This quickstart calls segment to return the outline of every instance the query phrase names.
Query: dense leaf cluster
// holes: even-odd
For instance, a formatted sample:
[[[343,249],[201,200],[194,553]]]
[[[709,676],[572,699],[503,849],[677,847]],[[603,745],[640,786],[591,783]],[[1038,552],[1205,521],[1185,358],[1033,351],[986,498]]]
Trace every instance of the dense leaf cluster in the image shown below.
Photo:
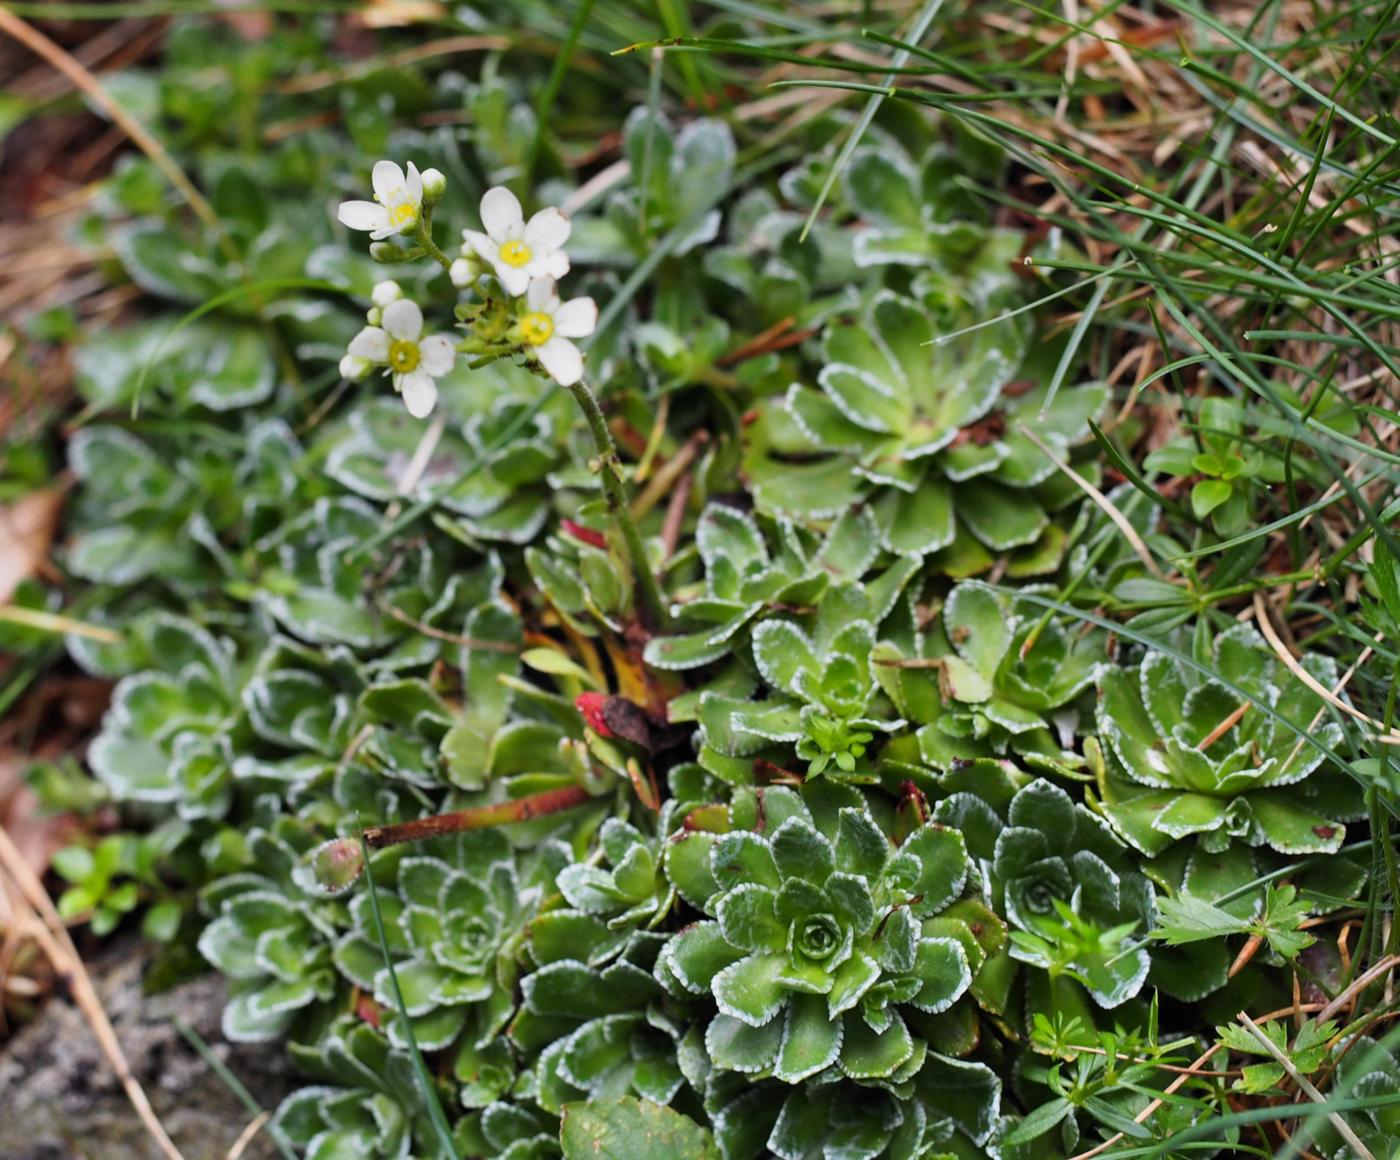
[[[376,271],[325,213],[348,151],[329,129],[251,156],[224,141],[211,113],[171,107],[203,147],[198,168],[244,252],[237,270],[129,165],[112,181],[107,223],[126,274],[177,310],[258,280],[312,276],[316,293],[236,292],[220,314],[174,330],[174,312],[87,341],[78,381],[97,413],[71,444],[80,490],[66,567],[107,594],[99,619],[122,631],[121,645],[70,639],[78,663],[120,682],[88,760],[113,799],[160,836],[159,863],[125,871],[166,907],[158,927],[229,977],[228,1038],[285,1042],[313,1081],[278,1108],[273,1129],[309,1160],[446,1156],[431,1101],[441,1102],[459,1155],[538,1159],[625,1146],[627,1155],[809,1159],[1066,1156],[1115,1132],[1163,1139],[1213,1106],[1186,1095],[1146,1114],[1173,1074],[1155,1065],[1247,1006],[1290,1003],[1283,965],[1309,945],[1298,924],[1355,898],[1367,871],[1344,846],[1366,806],[1348,766],[1355,739],[1314,685],[1335,686],[1336,662],[1305,651],[1306,685],[1253,630],[1148,571],[1060,464],[1096,485],[1105,473],[1091,429],[1110,393],[1090,377],[1049,388],[1065,337],[1039,331],[1019,258],[1063,243],[997,224],[975,185],[999,180],[1002,160],[982,139],[888,110],[850,158],[808,241],[798,240],[832,151],[742,175],[727,122],[634,110],[620,134],[630,173],[579,207],[570,251],[606,318],[587,359],[622,454],[648,560],[630,557],[600,492],[594,450],[568,396],[511,362],[458,368],[440,381],[439,426],[417,423],[377,380],[341,389],[327,373],[364,313]],[[357,149],[438,164],[471,193],[501,179],[538,201],[520,174],[542,163],[552,197],[569,171],[518,148],[535,133],[527,86],[398,76],[388,106],[347,90],[345,114]],[[1158,451],[1163,470],[1196,473],[1195,514],[1229,535],[1261,466],[1231,449],[1241,418],[1201,413],[1223,443]],[[312,870],[326,841],[447,811],[495,809],[498,826],[374,850],[350,891],[328,890]],[[137,900],[102,849],[63,871],[115,923]],[[1394,1054],[1362,1038],[1342,1058],[1360,1093],[1395,1084]],[[405,115],[449,94],[469,112],[466,136],[403,128]],[[631,582],[639,565],[661,575],[672,623],[644,625]],[[1130,487],[1110,493],[1138,534],[1179,549]],[[584,791],[569,809],[536,817],[511,808],[568,787]],[[1394,1108],[1355,1118],[1381,1155]],[[403,284],[449,296],[445,280],[407,266]],[[176,40],[175,58],[203,68],[205,47]],[[1269,938],[1232,970],[1242,934]],[[1268,875],[1297,884],[1281,911]],[[428,1055],[428,1092],[412,1061]]]

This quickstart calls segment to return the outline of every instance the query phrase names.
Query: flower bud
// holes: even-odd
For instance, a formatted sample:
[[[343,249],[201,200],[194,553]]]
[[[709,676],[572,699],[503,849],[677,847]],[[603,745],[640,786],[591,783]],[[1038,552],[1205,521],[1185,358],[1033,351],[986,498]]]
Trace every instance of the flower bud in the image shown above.
[[[383,311],[377,306],[373,306],[366,312],[366,320],[368,325],[372,327],[377,327],[382,325]]]
[[[311,853],[309,861],[315,881],[326,893],[333,896],[341,894],[354,885],[364,868],[363,852],[358,840],[353,838],[338,838],[324,843]]]
[[[449,269],[449,277],[455,287],[465,289],[472,285],[481,275],[483,271],[481,264],[475,258],[463,257],[453,261]]]
[[[403,291],[397,282],[390,280],[385,280],[375,284],[371,293],[371,300],[376,307],[383,308],[403,297]]]
[[[433,204],[440,200],[446,190],[446,178],[444,174],[435,168],[429,168],[421,172],[423,199],[426,204]]]
[[[364,358],[348,354],[341,359],[339,367],[341,376],[348,381],[355,382],[362,381],[373,370],[373,364]]]
[[[369,255],[373,260],[386,263],[399,262],[403,260],[403,251],[396,245],[389,242],[380,241],[371,243],[369,250]]]
[[[575,700],[575,707],[580,712],[589,728],[604,738],[612,738],[616,735],[609,726],[605,714],[607,698],[603,695],[595,692],[586,692],[578,695]]]

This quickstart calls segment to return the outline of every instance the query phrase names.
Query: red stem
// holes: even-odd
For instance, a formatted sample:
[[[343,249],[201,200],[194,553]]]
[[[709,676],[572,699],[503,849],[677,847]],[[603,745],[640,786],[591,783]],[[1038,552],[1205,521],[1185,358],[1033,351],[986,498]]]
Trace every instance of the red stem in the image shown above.
[[[525,821],[563,811],[592,800],[590,793],[578,786],[567,786],[514,800],[470,808],[402,823],[369,828],[364,831],[364,840],[369,847],[377,849],[400,843],[423,840],[492,826]]]

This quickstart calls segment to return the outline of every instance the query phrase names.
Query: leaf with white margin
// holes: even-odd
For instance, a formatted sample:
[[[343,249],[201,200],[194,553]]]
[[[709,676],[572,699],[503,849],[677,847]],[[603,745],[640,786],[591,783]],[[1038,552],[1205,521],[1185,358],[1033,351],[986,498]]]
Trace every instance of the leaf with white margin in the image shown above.
[[[699,551],[709,573],[721,558],[727,560],[741,579],[757,570],[765,569],[770,562],[768,550],[762,534],[752,516],[724,504],[712,502],[706,506],[697,522],[695,534]]]
[[[786,1009],[782,1040],[774,1070],[774,1077],[785,1082],[795,1084],[823,1070],[835,1062],[840,1053],[844,1035],[843,1022],[830,1020],[827,1015],[825,998],[818,995],[798,994],[793,996]]]
[[[868,955],[858,951],[832,972],[833,986],[827,994],[828,1016],[833,1020],[837,1019],[842,1013],[854,1007],[881,977],[880,965]]]
[[[906,430],[912,417],[907,400],[896,395],[887,384],[867,371],[838,364],[828,364],[818,373],[818,383],[827,396],[850,422],[878,434],[899,434]]]
[[[983,478],[976,478],[963,484],[959,492],[958,514],[976,538],[995,552],[1035,543],[1048,523],[1048,517],[1038,504],[1023,493]]]
[[[883,451],[893,451],[897,445],[896,441],[861,423],[843,409],[838,401],[827,394],[793,383],[784,397],[784,406],[788,415],[811,443],[822,450],[854,454],[864,461],[877,456]]]
[[[879,554],[880,548],[878,528],[868,508],[860,507],[844,512],[830,528],[813,563],[831,576],[832,582],[859,581],[874,563]]]
[[[763,622],[753,631],[753,649],[755,661],[764,678],[771,686],[796,696],[801,696],[800,678],[819,677],[822,667],[806,634],[792,621],[776,619]]]
[[[784,1020],[775,1018],[756,1028],[722,1012],[711,1020],[705,1034],[705,1045],[712,1064],[718,1069],[750,1073],[766,1071],[773,1065],[783,1040]]]
[[[789,988],[780,981],[788,962],[786,954],[754,954],[738,961],[720,971],[713,979],[712,994],[720,1011],[753,1027],[761,1027],[773,1019],[782,1009],[789,996]]]
[[[914,1055],[913,1039],[903,1019],[896,1014],[888,1026],[881,1032],[875,1032],[857,1015],[848,1016],[843,1022],[843,1041],[839,1061],[840,1070],[849,1077],[856,1079],[871,1079],[889,1077]]]
[[[733,651],[732,640],[764,606],[762,602],[756,602],[746,607],[740,614],[719,627],[688,635],[656,637],[647,642],[644,651],[645,662],[654,667],[669,670],[684,670],[708,664],[720,659]]]
[[[292,1012],[257,1012],[253,1006],[257,991],[233,994],[222,1011],[221,1026],[225,1038],[235,1043],[258,1043],[269,1042],[280,1038],[293,1018]]]
[[[853,153],[841,175],[841,182],[845,198],[855,211],[878,226],[917,227],[923,224],[921,209],[922,201],[918,172],[904,153],[864,147]]]
[[[688,904],[698,909],[708,911],[708,903],[719,890],[719,885],[710,869],[710,851],[716,837],[703,831],[684,831],[666,842],[663,863],[666,875]]]
[[[955,532],[953,492],[947,480],[932,474],[926,474],[915,490],[909,493],[891,489],[878,496],[872,506],[872,511],[881,532],[881,542],[886,549],[899,555],[923,556],[945,547],[952,542]]]
[[[792,817],[783,822],[776,830],[770,839],[772,855],[780,877],[785,881],[796,877],[821,886],[835,870],[835,852],[830,842],[809,822],[799,817]]]
[[[704,921],[683,930],[667,943],[662,953],[676,979],[689,990],[699,994],[708,994],[715,978],[721,971],[743,957],[742,952],[724,940],[718,922]]]
[[[1006,610],[996,594],[982,584],[965,582],[954,587],[944,604],[942,618],[947,635],[955,650],[980,673],[990,677],[995,671],[1008,650],[1011,640],[1011,627]]]
[[[934,1112],[949,1117],[979,1146],[987,1142],[996,1128],[1001,1114],[1002,1083],[998,1076],[986,1064],[954,1058],[930,1051],[924,1064],[915,1080],[915,1090]]]

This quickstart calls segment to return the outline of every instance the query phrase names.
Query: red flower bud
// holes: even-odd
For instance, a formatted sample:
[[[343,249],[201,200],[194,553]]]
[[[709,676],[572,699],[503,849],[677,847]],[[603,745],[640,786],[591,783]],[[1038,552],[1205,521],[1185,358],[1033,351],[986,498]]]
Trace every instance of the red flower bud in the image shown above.
[[[604,695],[596,692],[585,692],[575,697],[575,706],[582,715],[588,727],[602,737],[610,739],[616,736],[607,724],[604,718],[604,709],[607,699]]]
[[[607,545],[606,538],[602,532],[587,528],[569,519],[562,519],[561,524],[562,530],[568,535],[582,542],[606,551]]]

